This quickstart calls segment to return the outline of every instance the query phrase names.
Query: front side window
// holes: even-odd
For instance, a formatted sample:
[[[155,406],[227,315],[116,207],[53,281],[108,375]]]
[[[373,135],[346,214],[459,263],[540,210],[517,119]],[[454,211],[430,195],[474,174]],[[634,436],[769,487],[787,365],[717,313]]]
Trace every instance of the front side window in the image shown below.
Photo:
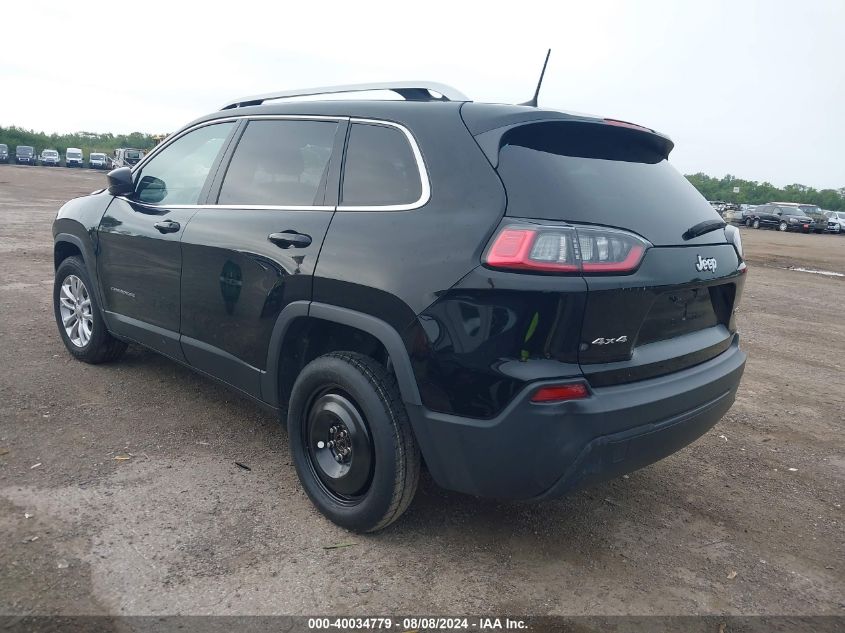
[[[144,166],[136,182],[135,200],[142,203],[160,205],[190,205],[197,204],[210,170],[222,148],[225,141],[235,124],[232,121],[205,126],[188,133],[179,138],[163,149]]]
[[[234,152],[221,186],[218,203],[222,205],[291,206],[319,206],[324,198],[328,168],[338,124],[333,121],[283,120],[255,120],[249,122]]]
[[[351,128],[348,142],[344,169],[341,204],[345,206],[380,206],[413,204],[421,198],[422,188],[419,169],[410,145],[403,132],[397,128],[374,124],[354,123]]]

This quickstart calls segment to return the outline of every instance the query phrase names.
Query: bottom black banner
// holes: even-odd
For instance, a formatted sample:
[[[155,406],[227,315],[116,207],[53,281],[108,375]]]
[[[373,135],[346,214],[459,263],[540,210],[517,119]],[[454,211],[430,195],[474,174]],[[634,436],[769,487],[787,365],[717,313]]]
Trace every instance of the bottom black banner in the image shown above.
[[[665,632],[704,633],[788,633],[794,632],[837,633],[845,632],[845,616],[617,616],[597,617],[503,616],[499,615],[477,616],[208,616],[41,616],[0,616],[0,632],[65,633],[266,633],[337,631],[369,632],[478,631],[493,632],[502,631],[594,633],[661,633]]]

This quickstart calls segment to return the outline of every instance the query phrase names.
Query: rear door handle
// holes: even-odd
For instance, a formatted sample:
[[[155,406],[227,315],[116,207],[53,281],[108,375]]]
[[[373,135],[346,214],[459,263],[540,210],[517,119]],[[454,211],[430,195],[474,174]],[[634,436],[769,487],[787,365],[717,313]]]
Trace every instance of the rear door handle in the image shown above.
[[[159,232],[164,233],[172,233],[176,232],[180,230],[180,224],[177,222],[169,219],[154,223],[154,226]]]
[[[299,233],[292,230],[288,230],[268,235],[268,239],[276,245],[285,249],[290,247],[299,248],[304,248],[308,246],[312,243],[312,238],[308,235]]]

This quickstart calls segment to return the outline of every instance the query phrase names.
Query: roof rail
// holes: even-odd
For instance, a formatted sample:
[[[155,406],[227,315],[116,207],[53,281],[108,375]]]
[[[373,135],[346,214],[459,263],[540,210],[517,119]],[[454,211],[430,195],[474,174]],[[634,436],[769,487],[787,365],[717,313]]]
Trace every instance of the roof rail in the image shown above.
[[[421,81],[401,81],[364,84],[354,84],[282,91],[240,98],[224,105],[221,110],[261,104],[265,101],[303,96],[311,96],[380,90],[385,90],[395,92],[407,100],[420,101],[470,101],[467,97],[459,91],[447,85],[435,82]],[[430,93],[435,92],[442,96],[436,97]]]

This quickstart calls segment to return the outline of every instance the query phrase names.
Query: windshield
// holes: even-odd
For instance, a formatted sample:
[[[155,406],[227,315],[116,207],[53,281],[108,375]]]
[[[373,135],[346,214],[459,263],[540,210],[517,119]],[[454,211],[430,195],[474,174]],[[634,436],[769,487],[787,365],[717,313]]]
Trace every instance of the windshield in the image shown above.
[[[845,219],[845,212],[838,212],[835,214],[838,219]]]
[[[77,158],[82,156],[81,151],[69,150],[68,149],[67,156]]]
[[[4,144],[0,144],[0,150],[4,150],[6,151],[8,150],[8,146]]]
[[[140,157],[140,152],[138,151],[127,151],[126,154],[125,154],[127,158],[132,159],[136,159]]]
[[[16,148],[16,152],[20,154],[28,155],[33,153],[33,147],[29,146],[19,146]]]
[[[43,155],[51,157],[54,157],[58,155],[57,151],[53,150],[43,150]]]
[[[105,155],[101,153],[94,153],[90,154],[90,159],[95,160],[103,160],[105,157]]]

